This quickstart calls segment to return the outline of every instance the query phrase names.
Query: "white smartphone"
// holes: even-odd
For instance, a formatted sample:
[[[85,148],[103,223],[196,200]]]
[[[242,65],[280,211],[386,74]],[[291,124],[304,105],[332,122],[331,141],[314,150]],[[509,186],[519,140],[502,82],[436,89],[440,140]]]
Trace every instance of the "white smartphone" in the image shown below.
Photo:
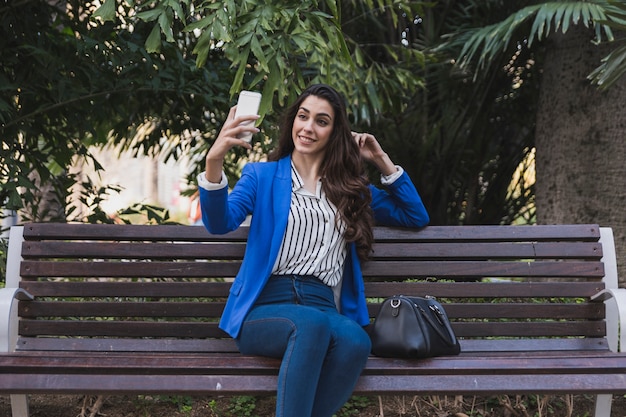
[[[259,108],[262,95],[258,92],[246,91],[245,90],[240,92],[238,100],[236,112],[235,117],[246,115],[258,115]],[[243,133],[238,136],[238,138],[247,141],[245,142],[250,142],[252,138],[252,133]]]

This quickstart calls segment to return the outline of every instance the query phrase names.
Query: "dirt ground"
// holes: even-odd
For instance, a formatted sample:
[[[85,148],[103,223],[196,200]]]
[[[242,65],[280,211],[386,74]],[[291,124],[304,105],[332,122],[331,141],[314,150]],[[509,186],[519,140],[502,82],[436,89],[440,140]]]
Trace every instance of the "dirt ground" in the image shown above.
[[[418,397],[406,396],[362,397],[355,396],[337,415],[337,417],[357,416],[362,417],[527,417],[541,417],[545,416],[560,417],[584,417],[593,415],[593,397],[578,395],[576,396],[554,396],[550,397],[538,396],[504,396],[487,398],[471,397]],[[30,401],[31,417],[226,417],[270,417],[274,415],[274,398],[237,397],[229,398],[206,398],[151,396],[110,396],[106,397],[54,395],[32,395]],[[626,398],[622,396],[615,396],[611,416],[616,417],[626,417]],[[11,417],[9,396],[0,396],[0,417]]]

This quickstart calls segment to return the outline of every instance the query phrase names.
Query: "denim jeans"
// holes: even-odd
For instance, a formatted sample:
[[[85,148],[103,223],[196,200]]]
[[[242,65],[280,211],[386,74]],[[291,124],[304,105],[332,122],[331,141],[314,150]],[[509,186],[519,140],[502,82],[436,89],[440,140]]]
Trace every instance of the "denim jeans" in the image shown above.
[[[334,301],[333,290],[314,277],[306,276],[287,275],[271,277],[259,298],[245,320],[237,343],[242,353],[282,359],[278,377],[276,417],[331,417],[350,397],[359,376],[367,360],[371,346],[369,337],[362,327],[352,320],[338,313]]]

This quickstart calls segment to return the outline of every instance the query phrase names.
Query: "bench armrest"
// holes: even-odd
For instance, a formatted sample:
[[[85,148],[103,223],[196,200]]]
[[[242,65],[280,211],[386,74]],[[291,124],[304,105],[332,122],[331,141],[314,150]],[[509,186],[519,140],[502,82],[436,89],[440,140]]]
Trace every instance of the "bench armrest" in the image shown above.
[[[613,233],[611,228],[607,227],[600,227],[600,242],[602,245],[603,254],[602,261],[604,265],[605,274],[603,280],[606,289],[615,289],[619,287],[619,283],[617,267],[617,258]]]
[[[592,301],[604,302],[606,307],[606,322],[607,340],[611,350],[617,352],[626,351],[626,289],[619,288],[619,282],[617,274],[617,258],[613,233],[611,228],[607,227],[600,227],[600,241],[602,245],[603,253],[602,261],[604,265],[604,270],[605,274],[603,278],[605,289],[590,297]]]
[[[617,289],[605,289],[603,290],[598,292],[590,297],[590,300],[596,302],[603,302],[615,297],[615,293],[613,292]]]
[[[619,352],[626,351],[626,289],[622,288],[609,288],[601,291],[591,297],[592,301],[604,302],[606,309],[606,316],[607,338],[610,349],[615,352]]]
[[[17,304],[14,300],[24,300],[29,301],[34,299],[34,297],[26,291],[20,288],[2,288],[0,291],[0,352],[10,352],[14,350],[17,338]]]
[[[0,294],[4,294],[5,292],[8,294],[12,294],[11,298],[22,301],[32,301],[36,298],[26,290],[19,288],[0,288]],[[3,296],[7,295],[0,295],[1,300]]]

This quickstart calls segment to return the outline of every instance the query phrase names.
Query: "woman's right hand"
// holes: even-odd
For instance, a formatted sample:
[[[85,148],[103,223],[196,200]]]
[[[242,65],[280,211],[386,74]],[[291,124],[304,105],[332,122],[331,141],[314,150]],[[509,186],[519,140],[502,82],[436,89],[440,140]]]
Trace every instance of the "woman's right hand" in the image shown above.
[[[238,135],[248,132],[254,134],[260,131],[254,126],[254,122],[260,117],[257,115],[248,115],[235,118],[236,106],[230,109],[229,114],[219,134],[214,143],[209,150],[206,159],[206,177],[208,181],[218,183],[220,182],[224,159],[226,154],[235,146],[242,146],[248,149],[252,149],[250,143],[238,138]],[[241,123],[250,122],[249,124],[241,125]]]

